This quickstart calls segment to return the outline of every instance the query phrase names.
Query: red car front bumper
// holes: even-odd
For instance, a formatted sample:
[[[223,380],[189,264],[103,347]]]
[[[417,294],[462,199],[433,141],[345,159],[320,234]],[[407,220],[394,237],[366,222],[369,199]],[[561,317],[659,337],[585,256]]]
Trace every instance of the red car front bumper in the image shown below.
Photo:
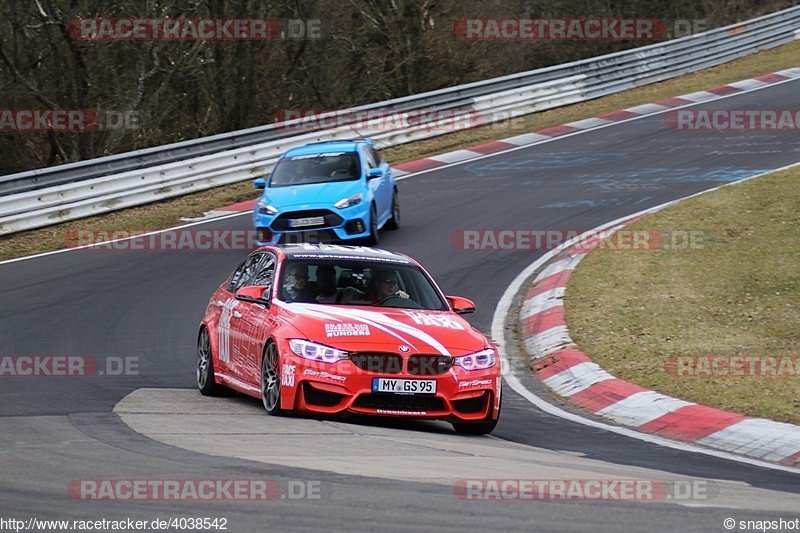
[[[390,373],[362,369],[353,360],[344,360],[333,363],[323,363],[305,359],[293,354],[286,343],[281,348],[281,402],[284,409],[331,415],[356,414],[436,419],[460,422],[479,422],[498,419],[500,406],[501,382],[499,364],[485,370],[468,371],[458,366],[452,366],[443,372],[434,374],[409,372],[408,356],[397,354],[378,354],[403,358],[402,369],[396,368]],[[403,394],[372,391],[374,378],[426,380],[436,381],[436,394]]]

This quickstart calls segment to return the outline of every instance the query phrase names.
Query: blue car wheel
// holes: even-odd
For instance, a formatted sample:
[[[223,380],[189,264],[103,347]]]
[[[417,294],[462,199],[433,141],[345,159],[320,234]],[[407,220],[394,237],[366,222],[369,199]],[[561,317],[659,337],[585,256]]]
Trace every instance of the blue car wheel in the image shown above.
[[[373,203],[370,212],[370,219],[369,224],[370,232],[369,236],[365,240],[366,244],[370,246],[377,245],[379,241],[378,228],[378,223],[377,212]]]
[[[393,191],[391,209],[392,218],[389,219],[384,226],[387,230],[397,230],[400,225],[400,208],[399,203],[398,192],[396,188]]]

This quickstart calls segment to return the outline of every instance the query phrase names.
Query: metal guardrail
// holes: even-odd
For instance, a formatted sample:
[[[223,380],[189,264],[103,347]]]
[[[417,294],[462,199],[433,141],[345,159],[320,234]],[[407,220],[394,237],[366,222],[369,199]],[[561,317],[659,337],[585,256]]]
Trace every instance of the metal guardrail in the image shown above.
[[[381,147],[392,146],[471,127],[470,117],[477,117],[486,124],[611,94],[628,89],[668,79],[800,39],[800,5],[740,23],[682,38],[588,59],[320,115],[317,125],[333,118],[340,126],[333,129],[311,128],[301,119],[96,159],[0,177],[0,235],[36,228],[199,191],[248,179],[266,172],[282,153],[292,147],[315,141],[369,136]],[[389,129],[365,126],[361,117],[370,112],[401,118],[414,114],[414,125]],[[441,118],[445,112],[454,120],[448,127],[442,129]]]

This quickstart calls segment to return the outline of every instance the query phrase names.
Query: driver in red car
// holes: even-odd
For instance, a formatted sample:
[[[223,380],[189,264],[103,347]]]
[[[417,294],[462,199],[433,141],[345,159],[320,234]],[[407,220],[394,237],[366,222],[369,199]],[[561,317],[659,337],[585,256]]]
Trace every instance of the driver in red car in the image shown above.
[[[284,290],[284,297],[291,302],[295,302],[312,303],[316,301],[316,296],[320,293],[315,283],[309,281],[309,276],[308,267],[304,264],[293,264],[288,267],[285,275]]]
[[[409,294],[399,289],[399,282],[396,271],[392,270],[380,269],[375,271],[371,280],[366,299],[376,305],[380,305],[387,299],[394,297],[409,299]]]

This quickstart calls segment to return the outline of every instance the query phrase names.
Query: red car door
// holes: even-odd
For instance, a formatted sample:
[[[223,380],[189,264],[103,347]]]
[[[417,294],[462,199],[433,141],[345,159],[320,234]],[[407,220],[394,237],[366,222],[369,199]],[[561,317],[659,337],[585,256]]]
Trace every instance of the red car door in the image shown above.
[[[235,298],[236,291],[242,287],[247,286],[259,271],[259,267],[266,254],[258,253],[249,256],[236,270],[227,286],[215,293],[213,304],[219,311],[217,323],[217,343],[219,370],[231,376],[241,377],[244,364],[242,360],[242,351],[248,352],[242,340],[244,334],[243,311],[246,302],[241,302]]]
[[[238,302],[237,310],[234,314],[235,326],[233,362],[237,377],[260,387],[261,371],[261,359],[266,339],[270,336],[276,325],[276,320],[268,307],[264,304],[249,302]],[[258,286],[271,287],[274,279],[276,267],[276,257],[270,253],[265,253],[259,264],[257,272],[244,286]]]
[[[253,385],[260,386],[261,372],[261,361],[265,343],[274,329],[276,322],[274,317],[268,308],[261,304],[251,303],[244,303],[241,324],[240,352],[237,366],[242,379]]]
[[[233,315],[237,300],[231,295],[223,292],[214,304],[219,308],[219,319],[217,324],[218,346],[218,357],[220,364],[220,370],[226,373],[233,373],[233,368],[231,354],[233,348],[232,337]]]

